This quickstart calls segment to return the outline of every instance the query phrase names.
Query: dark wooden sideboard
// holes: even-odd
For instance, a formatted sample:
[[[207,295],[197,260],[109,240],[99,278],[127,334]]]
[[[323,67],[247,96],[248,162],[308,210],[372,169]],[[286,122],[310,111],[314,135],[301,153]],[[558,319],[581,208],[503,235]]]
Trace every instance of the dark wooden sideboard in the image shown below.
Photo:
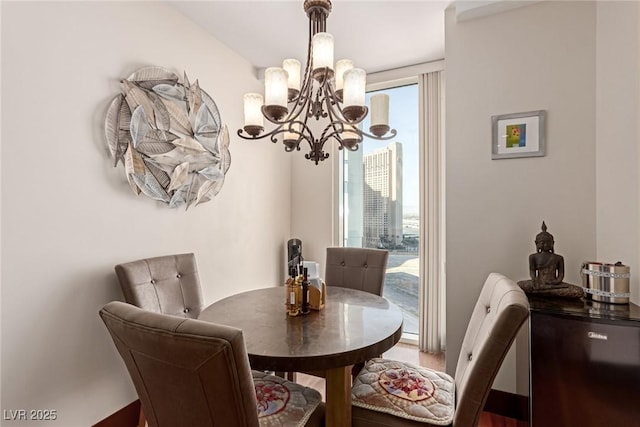
[[[530,427],[623,427],[640,426],[640,307],[633,304],[613,305],[581,300],[546,299],[530,298],[531,310],[529,342],[530,352]]]

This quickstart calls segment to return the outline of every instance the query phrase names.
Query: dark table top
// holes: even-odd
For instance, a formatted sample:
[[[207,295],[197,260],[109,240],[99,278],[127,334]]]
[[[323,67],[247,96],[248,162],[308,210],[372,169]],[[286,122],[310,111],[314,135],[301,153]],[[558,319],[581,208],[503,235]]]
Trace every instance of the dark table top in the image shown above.
[[[283,371],[322,370],[351,365],[379,356],[398,342],[402,333],[403,314],[398,307],[384,298],[366,292],[338,287],[327,287],[326,306],[322,311],[311,310],[311,314],[294,317],[288,316],[285,310],[285,286],[254,290],[231,296],[212,304],[200,313],[199,319],[242,329],[251,365],[255,369]]]
[[[610,304],[584,299],[586,298],[575,299],[548,297],[537,297],[528,296],[531,311],[542,313],[584,318],[587,319],[607,321],[614,320],[624,322],[638,322],[640,325],[640,306],[632,303],[624,304]]]

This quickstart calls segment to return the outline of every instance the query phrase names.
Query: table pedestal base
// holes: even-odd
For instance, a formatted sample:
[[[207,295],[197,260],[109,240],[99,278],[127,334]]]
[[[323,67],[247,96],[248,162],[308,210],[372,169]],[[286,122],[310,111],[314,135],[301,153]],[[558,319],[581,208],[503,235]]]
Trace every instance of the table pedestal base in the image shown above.
[[[326,403],[325,410],[327,427],[351,427],[351,373],[352,365],[349,366],[326,370]]]

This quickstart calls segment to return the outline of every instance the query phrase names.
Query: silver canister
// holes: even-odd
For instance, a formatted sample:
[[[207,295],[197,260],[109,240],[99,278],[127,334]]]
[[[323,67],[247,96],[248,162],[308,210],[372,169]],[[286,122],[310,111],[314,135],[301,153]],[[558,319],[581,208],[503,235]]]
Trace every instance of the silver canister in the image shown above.
[[[617,304],[625,304],[629,303],[630,293],[630,267],[623,265],[620,261],[614,264],[598,262],[583,262],[581,269],[581,273],[584,291],[587,298],[599,302]]]

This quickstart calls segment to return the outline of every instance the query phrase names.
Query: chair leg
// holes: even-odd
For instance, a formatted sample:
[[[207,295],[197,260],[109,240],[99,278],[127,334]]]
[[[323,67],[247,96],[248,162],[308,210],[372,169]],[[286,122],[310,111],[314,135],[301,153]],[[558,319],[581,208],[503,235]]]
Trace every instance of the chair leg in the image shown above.
[[[137,427],[145,427],[146,425],[146,419],[143,411],[142,406],[140,408],[139,419]]]
[[[287,372],[285,377],[287,380],[295,383],[297,379],[297,377],[296,372]]]
[[[275,374],[274,375],[285,379],[292,382],[296,382],[296,373],[294,372],[285,372],[277,371],[273,373]]]

